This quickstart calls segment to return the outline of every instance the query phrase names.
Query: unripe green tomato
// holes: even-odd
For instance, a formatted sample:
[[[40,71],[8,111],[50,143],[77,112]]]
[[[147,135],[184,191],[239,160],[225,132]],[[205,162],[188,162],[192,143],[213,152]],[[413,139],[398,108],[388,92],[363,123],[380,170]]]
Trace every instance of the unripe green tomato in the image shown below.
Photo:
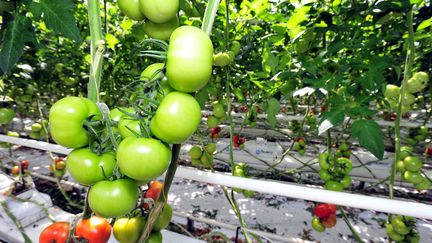
[[[320,233],[325,231],[325,229],[324,225],[323,225],[318,217],[313,217],[312,222],[311,220],[311,225],[312,227],[315,231],[320,232]]]
[[[200,159],[201,160],[201,164],[205,167],[208,168],[212,168],[213,164],[213,157],[209,154],[206,152],[204,152]]]
[[[131,218],[117,218],[113,226],[113,233],[116,240],[120,243],[135,243],[139,239],[141,231],[144,226],[146,220],[142,217],[135,217]]]
[[[235,57],[235,53],[231,51],[227,51],[226,54],[228,55],[229,59],[229,61],[230,63],[234,61]]]
[[[213,65],[223,67],[227,66],[231,61],[231,57],[227,54],[229,53],[222,52],[215,54],[213,57]]]
[[[339,192],[343,191],[343,185],[339,182],[331,180],[330,180],[326,182],[325,183],[325,189],[333,191],[337,191]]]
[[[350,176],[349,175],[345,175],[340,182],[343,186],[344,188],[348,188],[351,185],[352,181]]]
[[[328,160],[329,154],[327,153],[323,153],[319,154],[319,156],[318,161],[321,168],[326,170],[330,168],[330,166],[327,160]]]
[[[415,172],[420,170],[422,168],[423,164],[423,162],[417,157],[411,156],[409,156],[404,159],[404,168],[409,171]]]
[[[396,85],[390,84],[389,83],[386,87],[384,94],[385,97],[390,99],[399,97],[400,93],[400,87]]]
[[[324,169],[320,169],[319,171],[319,175],[321,179],[325,182],[326,182],[332,179],[334,177],[327,171],[329,170]]]
[[[341,146],[340,144],[338,148],[343,151],[345,151],[349,149],[349,145],[346,143],[342,143]]]
[[[209,129],[210,127],[210,129],[215,127],[219,125],[219,119],[214,116],[209,116],[207,119],[207,124]]]
[[[162,234],[158,231],[155,231],[151,232],[148,238],[145,243],[162,243],[163,241]]]
[[[406,141],[406,143],[412,146],[418,143],[417,142],[415,139],[411,138],[407,138]]]
[[[404,238],[405,237],[401,235],[396,232],[393,228],[392,224],[388,223],[386,226],[386,231],[390,239],[391,239],[398,242],[398,241],[402,241]]]
[[[199,159],[191,159],[191,162],[193,166],[198,167],[202,165],[201,162],[201,160]]]
[[[427,137],[421,134],[419,134],[415,136],[414,139],[419,142],[424,141],[426,138]]]
[[[164,23],[157,23],[153,22],[150,20],[146,20],[144,27],[144,31],[149,37],[160,40],[167,41],[169,40],[172,33],[175,29],[179,27],[179,21],[176,15],[175,17]]]
[[[198,159],[198,160],[200,159],[202,155],[202,151],[200,147],[196,146],[194,146],[190,149],[189,154],[192,160],[193,159]]]
[[[33,139],[39,139],[43,137],[41,135],[40,132],[36,132],[32,131],[29,133],[29,137]]]
[[[405,224],[402,216],[399,215],[397,216],[392,217],[391,222],[392,227],[395,232],[399,234],[404,235],[408,234],[410,230],[410,228]]]
[[[162,211],[159,216],[156,220],[152,230],[155,231],[159,231],[166,228],[169,224],[171,220],[173,211],[171,206],[170,205],[166,203],[163,208]]]
[[[33,132],[37,132],[41,131],[42,127],[43,126],[39,123],[34,123],[31,125],[31,129]]]
[[[406,242],[411,243],[419,243],[420,241],[420,235],[418,233],[414,233],[414,234],[407,235],[405,238]]]
[[[305,150],[303,149],[301,149],[297,152],[301,155],[304,155],[305,154]]]
[[[255,193],[254,191],[248,190],[242,190],[242,194],[246,197],[248,198],[252,197]]]
[[[5,108],[0,108],[0,124],[7,124],[12,121],[15,115],[15,112],[13,110]]]
[[[226,115],[223,104],[219,103],[217,103],[213,105],[213,109],[212,111],[214,116],[218,118],[222,118]]]
[[[12,131],[8,131],[7,134],[7,136],[15,137],[19,137],[19,133],[17,132]]]
[[[404,165],[404,161],[403,160],[399,160],[396,164],[396,170],[399,172],[404,173],[406,170]]]
[[[425,126],[420,126],[419,131],[420,134],[423,135],[428,135],[429,131],[427,127]]]
[[[240,42],[236,41],[232,41],[230,47],[230,51],[231,51],[236,55],[240,52],[241,46]]]
[[[413,148],[409,146],[402,146],[400,150],[400,157],[402,160],[409,156],[410,156],[413,151]]]
[[[415,101],[415,96],[409,93],[407,93],[404,95],[403,104],[404,106],[408,106],[414,103]]]
[[[207,145],[204,147],[204,149],[205,151],[210,154],[214,154],[214,153],[216,150],[216,145],[215,143],[211,143]]]
[[[139,5],[139,0],[118,0],[117,3],[121,11],[129,18],[134,20],[139,21],[143,20],[146,17],[141,13]]]
[[[414,184],[416,184],[422,182],[423,179],[424,181],[424,177],[418,172],[405,171],[403,175],[403,179]]]
[[[136,137],[135,133],[137,134],[141,134],[141,130],[140,121],[138,120],[134,120],[133,118],[126,116],[122,116],[119,122],[118,123],[118,130],[122,138],[131,137]]]
[[[407,91],[411,93],[415,93],[420,91],[424,89],[427,85],[429,80],[429,76],[427,73],[423,72],[418,72],[414,74],[413,77],[408,80],[407,85]]]
[[[414,184],[414,187],[418,190],[429,190],[430,186],[431,186],[431,182],[426,178],[423,178],[421,181],[421,182]]]
[[[135,7],[142,12],[145,16],[153,22],[158,23],[164,23],[168,21],[176,16],[179,10],[179,0],[139,0],[140,5]]]

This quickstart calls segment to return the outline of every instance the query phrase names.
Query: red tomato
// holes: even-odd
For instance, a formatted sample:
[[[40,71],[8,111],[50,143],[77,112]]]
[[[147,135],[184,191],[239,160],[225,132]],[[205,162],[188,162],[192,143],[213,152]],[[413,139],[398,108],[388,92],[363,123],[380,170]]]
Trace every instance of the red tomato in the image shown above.
[[[331,215],[326,218],[321,219],[321,221],[325,228],[331,228],[335,226],[336,224],[336,217],[335,215]]]
[[[54,242],[59,243],[66,243],[68,239],[70,227],[70,223],[68,222],[56,222],[46,227],[41,233],[39,237],[39,243],[50,243]]]
[[[159,195],[163,188],[163,184],[157,181],[153,181],[150,185],[149,189],[146,192],[144,196],[144,198],[151,198],[155,201],[158,199]],[[149,209],[150,207],[150,205],[146,203],[145,202],[144,207],[145,209]]]
[[[91,218],[85,219],[81,219],[77,224],[75,230],[75,236],[81,239],[85,239],[89,243],[107,243],[111,235],[111,227],[109,223],[106,219],[96,216],[92,216]]]
[[[246,139],[243,137],[236,135],[234,135],[233,138],[233,143],[234,147],[239,147],[243,144],[245,143]]]
[[[20,162],[22,170],[23,169],[28,169],[29,165],[29,161],[28,160],[24,160]]]
[[[325,218],[329,216],[330,214],[329,207],[328,209],[327,204],[318,204],[318,205],[314,207],[313,212],[318,218]]]
[[[336,205],[332,204],[326,204],[328,210],[330,214],[330,215],[334,215],[335,214],[337,209]]]

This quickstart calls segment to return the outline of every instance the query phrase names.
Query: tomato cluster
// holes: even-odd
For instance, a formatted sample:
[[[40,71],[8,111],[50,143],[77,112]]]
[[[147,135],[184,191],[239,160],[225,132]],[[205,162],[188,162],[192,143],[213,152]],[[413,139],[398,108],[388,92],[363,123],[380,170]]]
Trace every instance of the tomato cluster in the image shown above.
[[[406,142],[409,145],[414,146],[420,143],[420,142],[424,142],[428,137],[430,135],[429,130],[426,126],[419,126],[421,127],[411,128],[409,129],[409,133],[407,137]]]
[[[313,214],[315,215],[312,219],[311,224],[313,229],[318,232],[324,232],[326,228],[331,228],[335,226],[337,221],[336,218],[336,205],[332,204],[319,204],[313,208]]]
[[[421,172],[421,168],[423,167],[423,163],[421,159],[417,157],[411,155],[413,148],[404,145],[401,149],[400,160],[396,164],[396,170],[400,173],[403,180],[407,182],[412,183],[414,187],[418,190],[427,190],[431,187],[431,183]]]
[[[232,170],[232,175],[238,177],[248,178],[247,173],[247,169],[245,164],[243,163],[237,163],[234,167],[233,172]],[[241,193],[246,197],[250,197],[254,195],[254,193],[253,191],[237,188],[233,188],[233,190],[239,193]]]
[[[57,178],[61,178],[65,175],[66,171],[66,163],[67,159],[63,157],[56,157],[53,162],[54,163],[50,164],[49,168],[51,175],[55,176]]]
[[[386,227],[386,231],[390,239],[397,242],[403,242],[416,243],[420,242],[420,236],[418,232],[415,228],[415,221],[413,217],[412,217],[397,215],[398,216],[393,216],[390,221],[391,222],[387,222]]]
[[[230,50],[229,50],[225,52],[219,52],[213,56],[213,63],[215,66],[224,67],[228,65],[232,62],[234,61],[236,55],[240,52],[241,46],[239,42],[237,41],[232,41],[231,43]]]
[[[427,87],[429,80],[429,75],[425,72],[418,72],[413,75],[413,77],[408,80],[406,89],[407,93],[405,93],[402,102],[402,113],[405,113],[409,111],[416,100],[414,93],[420,92]],[[396,111],[398,106],[398,100],[400,95],[400,87],[396,85],[390,84],[386,86],[384,93],[385,101],[389,103],[391,109]]]
[[[351,152],[349,144],[345,141],[341,141],[338,146],[337,150],[336,151],[336,155],[337,157],[341,157],[350,158],[351,154]]]
[[[212,108],[213,115],[207,117],[207,124],[210,129],[212,129],[216,127],[227,118],[224,105],[220,102],[217,102],[213,104],[213,110]]]
[[[328,190],[338,191],[342,191],[344,188],[348,188],[351,184],[351,178],[349,174],[352,169],[352,162],[347,158],[341,157],[337,158],[332,155],[328,153],[320,153],[318,160],[320,166],[319,175],[321,179],[326,183],[324,187]]]
[[[210,143],[208,144],[202,148],[199,146],[194,146],[189,150],[189,154],[191,158],[192,165],[198,167],[212,168],[213,166],[214,153],[216,152],[216,144],[214,143]]]
[[[307,125],[313,130],[317,128],[317,117],[315,113],[316,112],[310,112],[306,115],[305,120]]]
[[[296,138],[293,146],[293,149],[299,153],[300,155],[304,155],[305,153],[306,146],[306,142],[305,138],[301,137],[297,137],[299,138]]]
[[[30,163],[28,160],[23,160],[19,162],[19,165],[14,165],[11,170],[11,175],[14,176],[19,176],[21,174],[28,174],[29,172],[28,170]]]

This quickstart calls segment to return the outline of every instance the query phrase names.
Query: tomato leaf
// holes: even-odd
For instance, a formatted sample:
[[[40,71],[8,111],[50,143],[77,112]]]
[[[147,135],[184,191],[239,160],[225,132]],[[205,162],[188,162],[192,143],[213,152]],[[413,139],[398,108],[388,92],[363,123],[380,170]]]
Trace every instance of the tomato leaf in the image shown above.
[[[343,109],[336,109],[335,111],[329,112],[324,112],[321,117],[320,122],[320,124],[318,130],[318,135],[320,135],[327,131],[327,130],[340,124],[343,122],[345,117]]]
[[[423,21],[423,23],[422,21],[418,27],[417,26],[417,31],[427,28],[432,25],[432,17],[428,19]]]
[[[69,0],[42,0],[38,2],[34,2],[29,6],[29,10],[33,13],[34,17],[39,20],[43,20],[48,27],[57,33],[60,33],[67,37],[76,41],[76,42],[80,42],[81,40],[80,32],[76,24],[75,18],[73,14],[74,4]]]
[[[267,114],[267,119],[269,122],[272,128],[275,128],[277,121],[276,116],[280,110],[280,104],[278,100],[274,98],[272,98],[268,101],[267,106],[266,112]]]
[[[25,42],[31,42],[34,38],[34,33],[30,31],[31,27],[31,23],[30,19],[24,16],[19,15],[15,15],[13,21],[9,22],[6,28],[3,45],[1,46],[0,57],[0,67],[4,73],[8,73],[19,59],[22,54]]]
[[[379,125],[375,121],[371,120],[356,120],[352,125],[351,130],[353,137],[357,138],[361,146],[365,147],[367,149],[378,159],[382,159],[384,154],[384,144],[383,139],[382,132]]]

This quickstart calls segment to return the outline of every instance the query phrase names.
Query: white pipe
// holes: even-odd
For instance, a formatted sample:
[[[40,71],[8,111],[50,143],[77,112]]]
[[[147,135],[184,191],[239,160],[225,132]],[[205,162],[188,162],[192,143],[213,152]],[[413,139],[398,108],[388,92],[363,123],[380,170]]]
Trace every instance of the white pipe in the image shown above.
[[[314,188],[273,181],[252,179],[246,178],[236,177],[219,173],[209,172],[190,168],[180,167],[177,171],[176,176],[183,178],[207,183],[256,191],[259,192],[284,196],[294,198],[333,204],[350,207],[395,214],[399,214],[432,220],[432,205],[428,205],[420,203],[387,199],[341,192],[337,192]]]
[[[266,180],[260,180],[236,177],[219,173],[208,172],[181,166],[177,170],[176,177],[198,181],[212,184],[239,188],[300,199],[334,204],[344,206],[364,209],[394,214],[399,214],[432,220],[432,206],[420,203],[395,200],[374,197],[341,192],[335,192],[321,189],[278,182]],[[71,150],[60,146],[43,142],[0,135],[0,141],[8,142],[38,149],[66,154]]]

